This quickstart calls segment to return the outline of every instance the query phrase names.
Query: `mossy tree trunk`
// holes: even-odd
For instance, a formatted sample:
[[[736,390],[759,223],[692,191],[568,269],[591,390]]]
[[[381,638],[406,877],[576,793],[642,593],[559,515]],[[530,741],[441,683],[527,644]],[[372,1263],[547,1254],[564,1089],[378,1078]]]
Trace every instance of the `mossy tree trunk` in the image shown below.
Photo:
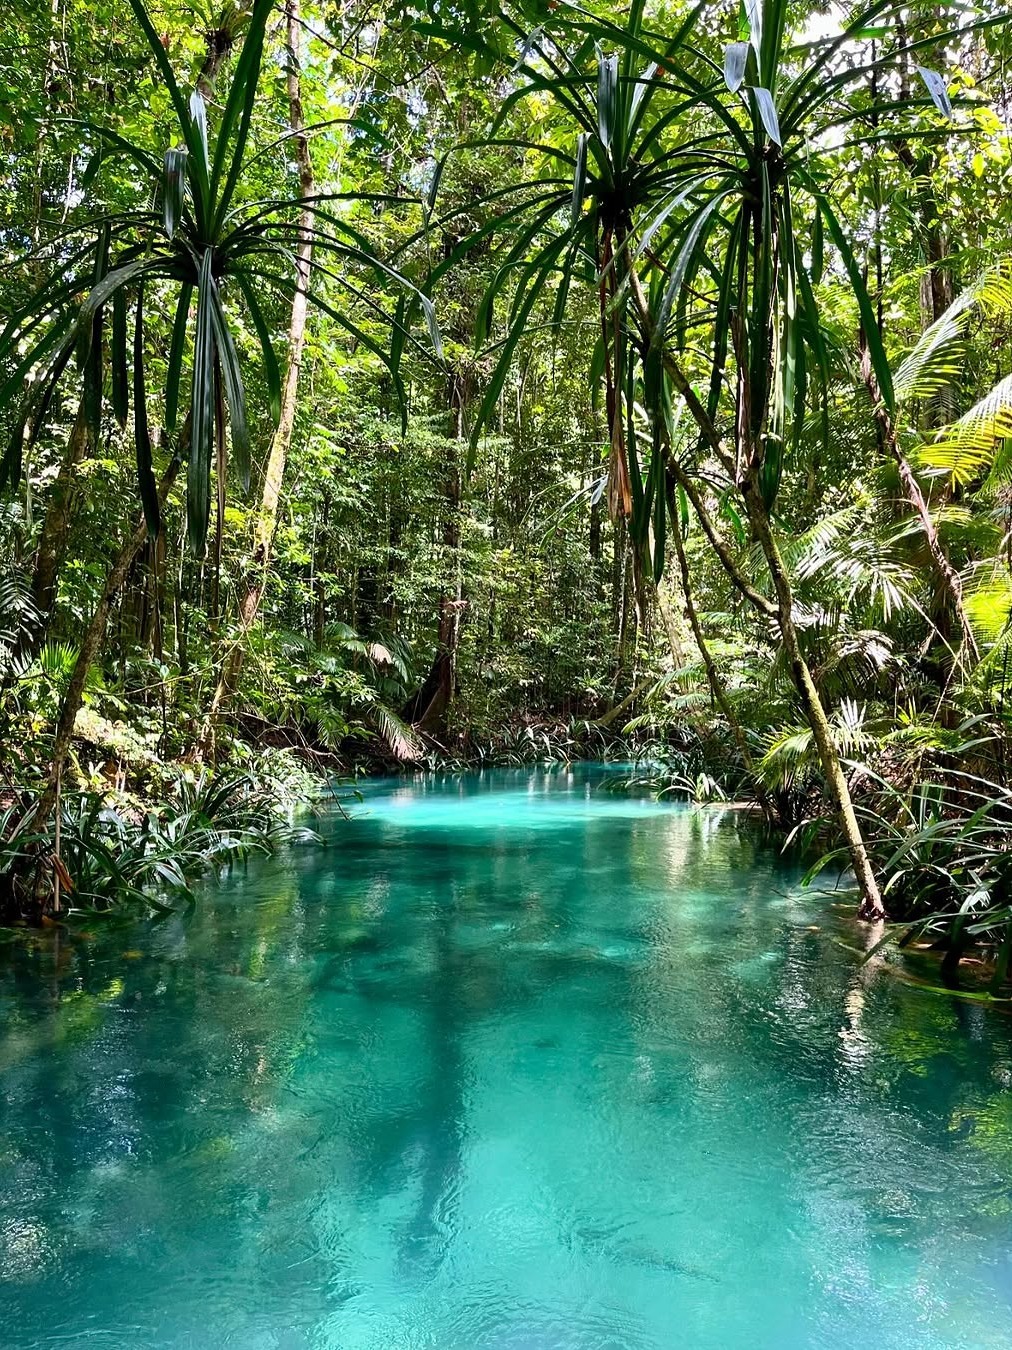
[[[830,723],[802,649],[793,616],[793,589],[773,534],[768,512],[753,476],[744,483],[743,494],[750,523],[766,560],[777,599],[777,620],[793,680],[815,740],[821,765],[845,840],[862,899],[859,911],[859,918],[874,922],[886,918],[880,890],[872,867]]]
[[[767,819],[772,819],[773,809],[744,732],[728,696],[724,682],[709,649],[696,608],[685,547],[679,526],[677,504],[674,498],[675,481],[669,473],[667,480],[669,509],[673,525],[672,534],[678,563],[685,611],[706,675],[712,698],[728,725],[746,771],[752,780],[757,799]]]
[[[774,536],[769,510],[758,485],[758,473],[761,457],[749,417],[743,416],[743,401],[739,391],[734,453],[730,453],[707,411],[673,353],[664,351],[664,368],[698,428],[701,439],[741,495],[752,530],[766,561],[776,599],[775,603],[753,586],[711,520],[696,483],[667,446],[667,470],[687,496],[709,542],[730,580],[759,612],[777,621],[792,678],[817,748],[824,777],[845,840],[861,897],[859,918],[876,922],[886,917],[879,886],[872,867],[829,720],[802,649],[793,614],[794,604],[793,589]],[[631,289],[645,341],[651,338],[652,326],[648,302],[634,271],[630,273]],[[740,346],[740,333],[735,333],[735,348],[741,380],[746,369]]]

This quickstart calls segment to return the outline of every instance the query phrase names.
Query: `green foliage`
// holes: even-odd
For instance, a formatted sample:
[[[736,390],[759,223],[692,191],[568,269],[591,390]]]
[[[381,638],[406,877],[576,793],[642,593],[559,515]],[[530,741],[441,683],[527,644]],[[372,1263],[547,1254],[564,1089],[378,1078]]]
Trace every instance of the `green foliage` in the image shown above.
[[[790,587],[790,619],[860,810],[880,807],[876,775],[900,794],[957,772],[998,780],[1010,733],[1006,691],[1012,629],[1006,541],[1009,137],[999,111],[1009,32],[996,11],[944,11],[913,28],[891,2],[820,17],[773,0],[743,12],[637,3],[629,10],[402,7],[402,22],[372,25],[306,4],[297,54],[261,4],[195,13],[169,3],[152,19],[132,0],[92,13],[68,0],[66,54],[46,12],[0,19],[47,78],[34,80],[14,61],[10,89],[25,118],[0,132],[4,334],[0,348],[0,419],[10,500],[0,523],[0,651],[6,771],[17,788],[38,789],[64,693],[140,497],[156,536],[131,565],[88,679],[65,786],[169,795],[178,766],[194,758],[230,652],[244,654],[217,748],[224,772],[244,773],[271,754],[300,798],[342,764],[455,766],[630,754],[651,790],[703,801],[758,799],[786,826],[825,813],[827,779],[784,630],[763,520]],[[260,515],[225,480],[262,485],[285,380],[301,226],[314,240],[310,315],[269,569],[259,570]],[[956,660],[957,618],[882,422],[884,412],[959,584],[980,660]],[[289,80],[295,58],[318,195],[304,200],[290,125]],[[56,517],[56,594],[40,592],[38,563]],[[174,454],[187,457],[185,483],[154,499]],[[255,618],[243,613],[251,579],[263,588]],[[673,554],[685,549],[689,593]],[[896,867],[875,841],[876,865]]]
[[[57,870],[65,885],[64,908],[74,912],[102,911],[126,902],[161,913],[180,903],[193,904],[190,881],[209,871],[217,875],[253,854],[269,854],[281,845],[297,841],[320,842],[314,832],[290,822],[275,783],[229,774],[214,776],[206,773],[195,779],[180,776],[170,797],[138,806],[127,801],[116,805],[100,792],[66,793],[61,804],[58,840],[55,821],[40,832],[33,824],[30,807],[14,801],[0,814],[0,873],[8,880],[3,909],[9,919],[13,913],[31,914],[36,904],[31,887],[51,855],[59,856]]]
[[[189,545],[202,557],[210,522],[212,466],[217,441],[219,494],[224,492],[225,447],[222,438],[227,408],[232,455],[241,485],[248,490],[251,468],[251,439],[243,369],[226,302],[243,301],[260,347],[270,407],[276,420],[280,405],[279,365],[261,307],[271,296],[289,297],[305,284],[291,260],[300,212],[311,215],[315,272],[357,298],[363,293],[350,277],[333,269],[337,261],[365,268],[371,285],[401,278],[373,254],[363,234],[337,211],[357,195],[339,192],[314,195],[311,200],[236,198],[249,176],[249,143],[272,0],[253,0],[240,53],[215,136],[210,134],[204,96],[195,90],[187,100],[142,0],[129,1],[170,100],[178,144],[165,150],[162,162],[141,144],[100,123],[86,123],[81,129],[97,142],[96,155],[129,159],[147,189],[136,206],[110,214],[104,211],[56,237],[61,261],[45,282],[12,312],[0,338],[0,363],[14,367],[0,390],[0,407],[16,397],[28,376],[26,393],[0,467],[0,489],[18,484],[24,455],[32,450],[47,422],[58,385],[76,353],[93,444],[97,442],[105,368],[103,333],[107,308],[113,306],[111,394],[118,419],[125,422],[128,380],[125,329],[127,302],[135,306],[132,375],[137,482],[151,538],[159,535],[160,513],[147,420],[146,334],[168,306],[175,316],[164,381],[164,426],[170,438],[175,432],[194,299],[191,376],[184,431],[173,452],[187,457],[187,516]],[[398,390],[397,347],[403,348],[404,332],[389,354],[344,311],[315,292],[311,296],[337,324],[386,361]],[[436,347],[438,339],[429,302],[420,296]],[[75,302],[90,271],[91,286],[82,304]]]
[[[1003,785],[948,767],[943,778],[918,781],[904,791],[880,778],[863,806],[867,840],[881,875],[887,878],[887,892],[895,922],[883,941],[906,943],[927,939],[947,952],[942,974],[951,975],[964,952],[972,943],[985,943],[994,955],[990,986],[993,994],[1001,993],[1012,977],[1012,853],[1007,846],[1012,823],[1012,795]],[[836,859],[828,854],[808,873],[811,880]]]

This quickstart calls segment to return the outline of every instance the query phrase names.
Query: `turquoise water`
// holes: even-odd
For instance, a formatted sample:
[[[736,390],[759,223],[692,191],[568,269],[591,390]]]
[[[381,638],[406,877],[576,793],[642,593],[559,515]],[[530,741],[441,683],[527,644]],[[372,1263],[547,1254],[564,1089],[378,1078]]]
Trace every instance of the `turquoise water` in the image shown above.
[[[728,815],[623,798],[603,790],[604,774],[587,770],[371,785],[354,821],[326,824],[332,848],[297,850],[209,889],[191,919],[116,927],[0,948],[0,1344],[7,1350],[41,1346],[267,1350],[755,1350],[1004,1347],[1012,1344],[1012,1019],[928,994],[847,950],[857,932]]]

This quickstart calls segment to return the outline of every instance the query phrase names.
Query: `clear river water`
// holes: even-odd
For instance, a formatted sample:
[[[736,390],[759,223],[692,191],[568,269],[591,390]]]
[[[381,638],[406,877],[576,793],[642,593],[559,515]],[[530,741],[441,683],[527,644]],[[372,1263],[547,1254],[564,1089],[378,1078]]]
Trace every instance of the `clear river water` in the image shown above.
[[[297,848],[206,887],[192,916],[159,922],[104,923],[0,946],[0,1346],[143,1350],[875,1350],[1012,1347],[1012,1017],[922,990],[854,950],[861,934],[829,896],[801,890],[798,875],[733,815],[609,793],[606,770],[588,768],[368,784],[353,821],[324,820],[327,849]]]

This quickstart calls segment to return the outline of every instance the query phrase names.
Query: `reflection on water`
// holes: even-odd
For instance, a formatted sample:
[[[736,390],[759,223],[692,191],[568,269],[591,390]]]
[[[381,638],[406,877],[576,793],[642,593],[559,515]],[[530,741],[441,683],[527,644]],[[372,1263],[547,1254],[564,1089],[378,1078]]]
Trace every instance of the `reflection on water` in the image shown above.
[[[257,1350],[593,1350],[1008,1347],[1012,1317],[1012,1018],[917,991],[845,949],[846,924],[730,817],[602,792],[599,769],[371,785],[354,822],[333,822],[331,849],[294,852],[209,891],[192,918],[95,930],[5,947],[0,958],[0,1336],[2,1346],[231,1347]]]

